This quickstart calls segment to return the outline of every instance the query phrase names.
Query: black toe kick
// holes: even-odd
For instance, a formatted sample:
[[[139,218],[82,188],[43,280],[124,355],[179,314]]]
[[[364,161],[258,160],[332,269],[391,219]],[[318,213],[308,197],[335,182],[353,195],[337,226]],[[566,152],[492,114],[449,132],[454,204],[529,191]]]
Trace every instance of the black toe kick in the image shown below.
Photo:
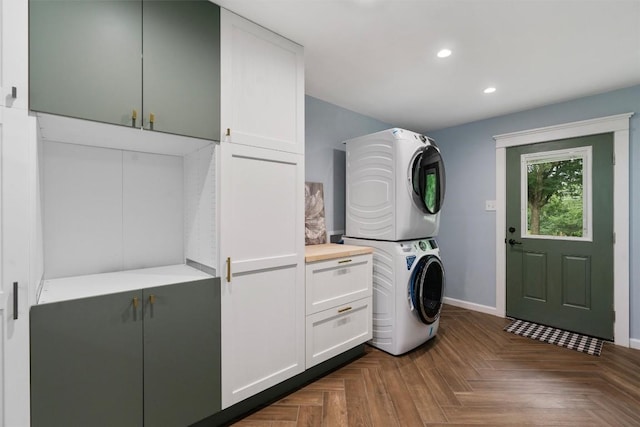
[[[364,355],[365,349],[365,344],[361,344],[337,356],[322,363],[312,367],[298,375],[244,400],[218,413],[196,423],[191,427],[215,427],[228,425],[272,403],[327,374]]]

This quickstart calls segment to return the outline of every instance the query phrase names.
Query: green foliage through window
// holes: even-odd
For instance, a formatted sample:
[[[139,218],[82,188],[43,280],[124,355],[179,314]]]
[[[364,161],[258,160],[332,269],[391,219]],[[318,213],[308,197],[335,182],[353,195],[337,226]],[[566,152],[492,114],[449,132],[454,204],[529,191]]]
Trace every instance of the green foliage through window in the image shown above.
[[[528,232],[532,235],[566,236],[575,237],[583,237],[583,158],[575,158],[566,160],[531,163],[527,164],[527,181],[528,186],[527,197],[528,206],[527,213]]]

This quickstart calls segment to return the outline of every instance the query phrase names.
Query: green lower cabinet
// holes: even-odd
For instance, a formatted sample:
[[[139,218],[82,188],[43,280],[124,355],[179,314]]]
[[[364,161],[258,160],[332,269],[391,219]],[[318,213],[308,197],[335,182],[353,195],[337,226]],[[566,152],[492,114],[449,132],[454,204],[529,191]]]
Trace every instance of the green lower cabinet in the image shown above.
[[[142,291],[136,291],[35,306],[30,310],[31,370],[31,425],[53,427],[90,425],[96,427],[103,426],[138,427],[143,424],[143,329],[142,310],[133,306],[134,298],[142,299]]]
[[[137,426],[187,426],[220,411],[220,304],[219,279],[207,279],[192,282],[35,306],[31,307],[31,426],[62,426]]]
[[[210,280],[144,289],[144,416],[145,426],[187,426],[218,412],[221,406],[220,369],[220,279]]]

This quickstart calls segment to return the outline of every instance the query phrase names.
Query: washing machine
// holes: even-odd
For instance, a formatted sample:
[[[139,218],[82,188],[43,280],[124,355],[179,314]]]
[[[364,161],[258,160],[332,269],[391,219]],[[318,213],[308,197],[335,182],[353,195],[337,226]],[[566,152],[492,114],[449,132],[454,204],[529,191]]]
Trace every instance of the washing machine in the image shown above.
[[[394,128],[346,141],[346,214],[345,235],[356,238],[396,241],[437,236],[439,227],[439,213],[443,203],[445,194],[445,171],[440,151],[433,140],[423,135],[398,128]]]
[[[445,271],[439,255],[439,248],[434,238],[394,242],[351,238],[345,237],[344,242],[349,245],[368,246],[373,248],[373,337],[369,344],[393,355],[400,355],[417,347],[434,337],[438,330],[445,285]]]

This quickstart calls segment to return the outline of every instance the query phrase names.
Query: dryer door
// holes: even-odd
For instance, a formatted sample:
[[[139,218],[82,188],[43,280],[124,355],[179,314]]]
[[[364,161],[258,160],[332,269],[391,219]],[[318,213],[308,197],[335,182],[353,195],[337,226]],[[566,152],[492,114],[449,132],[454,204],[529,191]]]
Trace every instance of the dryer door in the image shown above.
[[[436,321],[439,317],[441,311],[445,282],[445,278],[443,266],[439,258],[434,255],[424,255],[418,262],[411,277],[410,290],[410,297],[412,305],[421,321],[426,324],[430,324]]]
[[[421,153],[414,157],[411,176],[414,195],[414,199],[421,210],[428,214],[437,214],[440,210],[444,201],[445,189],[445,173],[444,164],[438,147],[430,139],[428,145],[421,149]]]

